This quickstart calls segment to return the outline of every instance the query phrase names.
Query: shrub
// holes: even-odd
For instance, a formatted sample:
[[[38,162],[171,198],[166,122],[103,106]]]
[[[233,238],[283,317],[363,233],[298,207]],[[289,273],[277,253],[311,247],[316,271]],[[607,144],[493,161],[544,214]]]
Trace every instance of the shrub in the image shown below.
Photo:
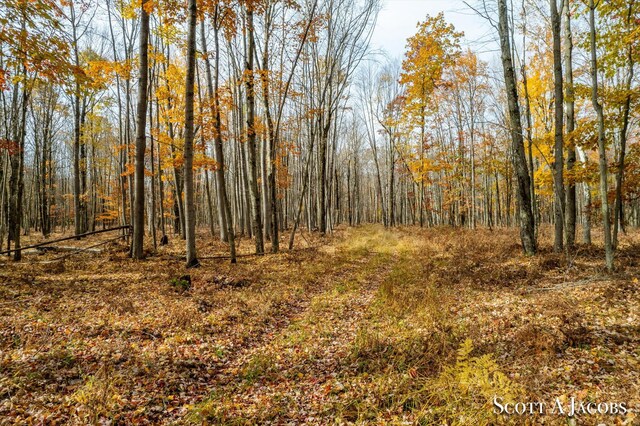
[[[186,291],[190,290],[191,286],[191,278],[189,275],[185,275],[177,278],[172,279],[171,284],[173,287],[181,291]]]

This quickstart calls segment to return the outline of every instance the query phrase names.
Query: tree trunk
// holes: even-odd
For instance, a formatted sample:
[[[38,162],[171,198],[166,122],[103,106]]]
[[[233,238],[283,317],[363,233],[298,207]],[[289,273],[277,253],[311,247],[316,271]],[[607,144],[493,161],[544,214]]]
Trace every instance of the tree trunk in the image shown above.
[[[565,78],[566,95],[564,99],[566,112],[566,132],[569,139],[566,165],[569,176],[566,188],[565,229],[565,237],[567,249],[572,250],[575,244],[576,222],[576,185],[574,176],[571,174],[574,168],[576,160],[576,152],[573,133],[575,129],[575,97],[573,79],[573,72],[572,59],[573,45],[571,29],[570,4],[569,0],[564,0],[564,46]]]
[[[214,98],[215,120],[215,154],[217,163],[216,176],[216,181],[218,196],[219,208],[222,213],[221,217],[224,218],[224,222],[219,225],[224,228],[224,235],[230,246],[230,251],[231,263],[236,263],[235,233],[234,232],[231,210],[226,187],[225,166],[224,154],[222,140],[222,126],[220,110],[219,92],[219,59],[220,55],[219,44],[218,9],[216,6],[214,20],[215,62],[215,76],[212,83],[210,62],[207,54],[206,41],[204,35],[204,22],[201,27],[203,48],[205,58],[209,96]]]
[[[137,119],[135,166],[135,190],[133,234],[131,254],[134,259],[143,259],[144,230],[144,210],[145,205],[144,182],[146,139],[147,90],[148,88],[148,49],[149,27],[149,16],[143,4],[140,9],[141,14],[140,19],[141,25],[139,38],[140,72],[138,84]]]
[[[253,233],[255,238],[256,254],[264,254],[264,248],[261,211],[261,202],[257,179],[258,175],[257,164],[255,117],[254,66],[255,44],[254,34],[253,11],[252,6],[248,6],[247,11],[247,39],[248,46],[245,65],[246,71],[247,128],[248,174],[251,197],[251,208],[253,220]]]
[[[185,87],[185,126],[184,149],[184,180],[185,202],[185,225],[186,247],[186,264],[187,268],[199,266],[196,250],[196,214],[195,207],[193,161],[194,153],[194,96],[196,41],[196,29],[197,7],[196,0],[189,0],[188,7],[187,64]]]
[[[525,254],[531,255],[536,252],[536,246],[533,214],[531,206],[530,179],[524,150],[521,121],[518,100],[517,85],[512,60],[510,34],[509,30],[507,6],[506,0],[498,0],[499,18],[499,33],[501,49],[501,55],[507,95],[510,124],[511,129],[513,164],[516,173],[518,206],[520,211],[521,240]]]
[[[630,44],[627,48],[627,74],[625,84],[625,88],[626,94],[623,109],[623,116],[622,125],[620,131],[620,149],[616,173],[616,193],[614,211],[614,223],[612,239],[612,243],[614,250],[618,245],[618,232],[620,228],[624,231],[624,222],[622,190],[624,176],[625,160],[631,104],[631,93],[632,83],[634,76],[634,58],[632,48]],[[634,0],[629,1],[627,17],[627,25],[629,25],[634,4]]]
[[[611,238],[611,232],[610,217],[608,199],[608,168],[605,141],[605,128],[603,108],[598,99],[598,75],[597,54],[594,0],[589,0],[589,29],[591,61],[592,99],[592,103],[597,116],[598,142],[600,182],[600,191],[602,207],[602,215],[606,266],[609,271],[613,271],[613,250]]]
[[[271,230],[272,253],[277,253],[279,249],[279,226],[277,202],[277,166],[276,161],[278,138],[275,128],[271,112],[269,80],[269,47],[270,33],[269,24],[266,25],[265,45],[263,49],[262,70],[261,77],[263,96],[263,100],[267,124],[267,130],[269,146],[267,163],[267,180],[269,192],[268,202]]]
[[[201,38],[203,54],[205,61],[205,73],[207,80],[207,90],[209,98],[218,97],[217,88],[214,89],[213,78],[211,72],[211,65],[206,43],[204,24],[204,20],[201,24]],[[218,216],[218,220],[220,224],[220,239],[224,242],[228,242],[228,236],[227,221],[229,220],[226,216],[226,211],[222,197],[222,191],[220,191],[220,185],[219,178],[216,177],[215,182],[217,190]],[[219,49],[217,39],[218,35],[217,10],[216,6],[216,15],[214,18],[214,28],[216,40],[216,67],[215,71],[217,80],[219,72],[218,68],[219,60]],[[217,154],[217,149],[213,148],[218,169],[224,167],[224,162]],[[218,176],[217,170],[215,175]],[[216,128],[218,127],[216,123]]]
[[[564,184],[563,174],[564,170],[564,152],[563,131],[564,109],[561,43],[561,26],[560,17],[557,7],[556,0],[550,0],[553,46],[554,102],[554,202],[555,222],[554,251],[561,252],[564,246],[563,242],[564,238],[564,213],[565,207]]]
[[[325,125],[321,132],[320,137],[318,165],[319,166],[318,187],[318,203],[317,207],[318,213],[318,220],[319,232],[323,235],[327,232],[326,217],[326,190],[327,162],[328,134],[330,129],[330,125]]]
[[[151,176],[151,204],[150,221],[154,251],[157,250],[157,198],[155,180],[156,171],[154,158],[155,156],[155,146],[153,134],[150,134],[150,154]],[[150,127],[153,127],[153,104],[150,100],[149,105],[149,113],[148,118]],[[155,63],[154,65],[151,79],[152,85],[155,78]],[[150,92],[149,96],[152,100],[154,94]]]
[[[74,131],[73,154],[73,169],[74,173],[73,177],[74,199],[74,222],[76,235],[83,233],[82,222],[83,203],[81,192],[81,177],[80,148],[82,143],[81,116],[81,108],[80,85],[76,78],[73,106],[74,108]],[[72,1],[70,7],[72,26],[72,34],[74,61],[76,66],[80,66],[78,40],[74,6]]]

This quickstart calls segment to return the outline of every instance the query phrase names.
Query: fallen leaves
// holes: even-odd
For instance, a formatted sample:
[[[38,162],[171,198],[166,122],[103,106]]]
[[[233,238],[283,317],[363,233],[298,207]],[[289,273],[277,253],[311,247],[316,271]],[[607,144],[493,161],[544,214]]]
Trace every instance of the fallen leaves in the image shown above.
[[[512,249],[513,231],[423,230],[385,230],[379,226],[347,230],[323,249],[244,259],[235,267],[222,260],[190,272],[193,286],[178,293],[169,283],[182,271],[182,263],[169,255],[178,249],[179,240],[165,248],[168,255],[134,263],[116,248],[107,253],[67,260],[64,270],[51,274],[29,265],[7,264],[0,278],[0,421],[43,423],[117,423],[146,424],[215,422],[325,424],[333,421],[371,423],[413,423],[430,416],[430,381],[455,363],[459,344],[470,337],[476,349],[470,359],[491,356],[490,367],[501,371],[533,400],[561,398],[621,400],[636,408],[640,404],[639,291],[635,234],[627,235],[622,273],[583,286],[533,292],[522,290],[553,287],[599,273],[599,257],[584,249],[571,266],[553,254],[547,262],[544,241],[541,256],[527,259]]]

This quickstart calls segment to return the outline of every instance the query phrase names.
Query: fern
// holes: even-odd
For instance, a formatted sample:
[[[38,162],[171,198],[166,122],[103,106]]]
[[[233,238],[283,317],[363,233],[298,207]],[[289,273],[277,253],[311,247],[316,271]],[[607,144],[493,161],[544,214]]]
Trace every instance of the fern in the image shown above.
[[[470,356],[474,349],[472,341],[468,339],[458,348],[456,364],[444,368],[440,375],[427,383],[424,390],[429,394],[430,407],[426,409],[423,420],[427,423],[434,423],[454,425],[490,425],[505,419],[496,418],[493,408],[493,396],[499,396],[506,402],[514,402],[516,397],[521,391],[500,369],[492,355],[485,355],[474,357]]]

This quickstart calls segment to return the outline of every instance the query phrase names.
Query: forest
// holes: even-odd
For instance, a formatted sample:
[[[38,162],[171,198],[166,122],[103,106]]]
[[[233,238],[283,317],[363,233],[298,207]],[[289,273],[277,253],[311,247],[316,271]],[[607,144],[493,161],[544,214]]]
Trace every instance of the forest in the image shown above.
[[[0,0],[0,424],[409,424],[446,425],[545,424],[638,424],[640,404],[640,139],[640,90],[636,61],[640,61],[640,6],[633,0],[487,0],[416,2],[397,0]],[[378,48],[372,41],[388,11],[410,7],[422,9],[401,25],[412,30],[400,55]],[[482,44],[451,23],[452,6],[489,30]]]

